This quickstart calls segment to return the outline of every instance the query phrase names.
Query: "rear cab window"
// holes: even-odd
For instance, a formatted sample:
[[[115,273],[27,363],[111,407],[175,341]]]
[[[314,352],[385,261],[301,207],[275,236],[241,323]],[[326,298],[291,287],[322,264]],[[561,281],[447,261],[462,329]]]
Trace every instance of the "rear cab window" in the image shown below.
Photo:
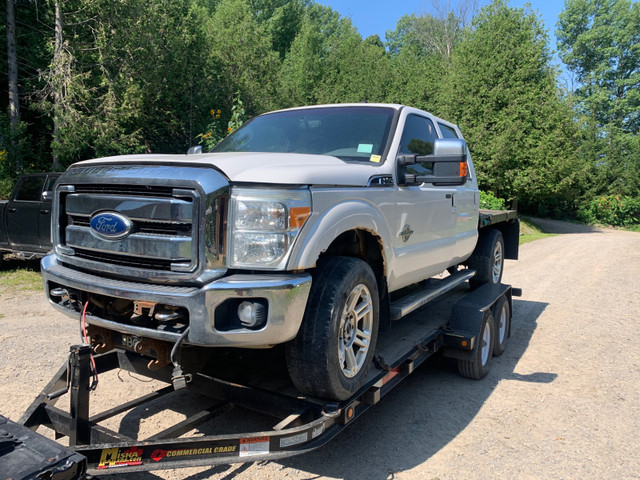
[[[440,123],[437,124],[439,125],[443,138],[449,138],[454,139],[459,138],[456,132],[452,127]]]

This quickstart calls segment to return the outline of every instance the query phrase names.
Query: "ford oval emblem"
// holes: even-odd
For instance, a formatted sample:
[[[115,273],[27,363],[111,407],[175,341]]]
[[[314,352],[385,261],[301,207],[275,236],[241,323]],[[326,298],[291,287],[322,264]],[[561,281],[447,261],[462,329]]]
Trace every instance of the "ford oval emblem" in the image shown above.
[[[122,214],[115,212],[102,212],[93,215],[90,221],[90,225],[92,232],[101,238],[109,240],[115,240],[124,238],[131,232],[132,224],[131,220]]]

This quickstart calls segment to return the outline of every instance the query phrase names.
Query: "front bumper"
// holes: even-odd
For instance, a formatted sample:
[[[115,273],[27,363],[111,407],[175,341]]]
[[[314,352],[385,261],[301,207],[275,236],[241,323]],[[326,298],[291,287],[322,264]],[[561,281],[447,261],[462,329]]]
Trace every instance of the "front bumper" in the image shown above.
[[[56,296],[50,295],[53,288],[62,288],[73,291],[141,302],[147,302],[184,308],[188,311],[190,329],[186,343],[214,347],[264,347],[286,342],[295,337],[301,324],[311,284],[311,276],[307,274],[240,274],[230,275],[211,282],[200,288],[150,284],[105,278],[69,268],[59,263],[54,253],[42,259],[42,272],[45,291],[52,305],[67,315],[78,318],[78,312],[69,305],[63,305]],[[220,306],[233,299],[251,300],[258,299],[268,305],[267,322],[258,330],[241,327],[223,331],[216,329],[215,315]],[[180,332],[165,331],[87,315],[86,323],[122,333],[172,342],[176,342],[180,336]]]

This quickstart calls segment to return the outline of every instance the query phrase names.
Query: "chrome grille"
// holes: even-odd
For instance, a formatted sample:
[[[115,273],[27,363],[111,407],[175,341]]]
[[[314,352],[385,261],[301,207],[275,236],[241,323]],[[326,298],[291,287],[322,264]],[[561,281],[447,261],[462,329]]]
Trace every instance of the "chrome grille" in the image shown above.
[[[119,185],[80,185],[61,195],[62,217],[67,221],[61,227],[61,246],[74,258],[100,264],[166,272],[194,272],[198,265],[198,216],[199,196],[195,190],[164,187],[154,187]],[[114,240],[102,238],[91,229],[90,222],[92,216],[100,212],[117,212],[127,217],[132,225],[130,233],[124,239]]]

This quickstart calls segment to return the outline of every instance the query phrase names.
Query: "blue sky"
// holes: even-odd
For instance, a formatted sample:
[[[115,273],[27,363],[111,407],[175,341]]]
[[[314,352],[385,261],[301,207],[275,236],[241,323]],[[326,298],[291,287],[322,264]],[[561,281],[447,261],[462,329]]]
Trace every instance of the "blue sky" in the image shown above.
[[[398,19],[406,14],[416,14],[433,13],[430,1],[426,0],[316,0],[317,3],[331,7],[343,16],[350,17],[353,23],[364,38],[377,33],[384,42],[386,30],[394,30]],[[530,3],[534,11],[538,12],[548,32],[551,41],[550,48],[555,51],[555,27],[558,17],[564,6],[564,2],[560,0],[510,0],[509,5],[513,7],[523,7],[526,3]],[[478,9],[491,2],[487,0],[478,0]],[[453,10],[457,2],[453,0],[449,2]],[[447,5],[446,0],[441,0],[440,5]]]

